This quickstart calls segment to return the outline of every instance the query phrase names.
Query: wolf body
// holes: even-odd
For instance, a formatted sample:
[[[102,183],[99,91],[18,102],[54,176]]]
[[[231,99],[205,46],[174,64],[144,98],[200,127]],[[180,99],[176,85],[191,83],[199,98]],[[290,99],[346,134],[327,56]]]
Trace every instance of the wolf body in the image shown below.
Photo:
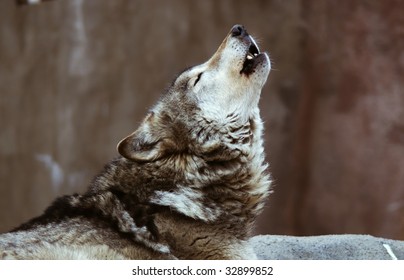
[[[267,53],[261,53],[253,39],[242,26],[236,25],[230,31],[214,55],[206,63],[187,69],[179,75],[158,102],[150,111],[138,129],[118,144],[118,150],[121,156],[107,164],[102,172],[94,179],[86,193],[66,196],[57,199],[44,213],[10,232],[0,235],[0,257],[8,259],[254,259],[255,255],[246,241],[251,235],[255,219],[262,209],[269,191],[270,181],[264,157],[262,134],[263,125],[259,115],[258,104],[261,90],[265,83],[270,70],[270,62]]]

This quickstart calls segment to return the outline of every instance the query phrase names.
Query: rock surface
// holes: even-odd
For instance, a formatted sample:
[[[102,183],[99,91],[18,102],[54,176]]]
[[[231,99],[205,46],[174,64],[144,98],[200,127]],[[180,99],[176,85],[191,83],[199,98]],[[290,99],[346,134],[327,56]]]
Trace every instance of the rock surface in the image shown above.
[[[391,260],[395,259],[404,260],[404,241],[395,240],[380,238],[368,235],[348,235],[329,235],[301,237],[274,235],[260,235],[253,237],[250,241],[259,259],[268,260],[268,259],[277,260]]]

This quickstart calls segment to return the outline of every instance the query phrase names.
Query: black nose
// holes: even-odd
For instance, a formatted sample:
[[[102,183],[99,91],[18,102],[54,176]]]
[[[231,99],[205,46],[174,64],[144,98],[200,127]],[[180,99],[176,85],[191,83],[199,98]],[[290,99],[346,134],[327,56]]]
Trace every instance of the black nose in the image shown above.
[[[245,28],[243,27],[245,26],[239,25],[234,25],[231,30],[231,33],[233,37],[237,37],[239,36],[243,37],[247,35],[247,32]]]

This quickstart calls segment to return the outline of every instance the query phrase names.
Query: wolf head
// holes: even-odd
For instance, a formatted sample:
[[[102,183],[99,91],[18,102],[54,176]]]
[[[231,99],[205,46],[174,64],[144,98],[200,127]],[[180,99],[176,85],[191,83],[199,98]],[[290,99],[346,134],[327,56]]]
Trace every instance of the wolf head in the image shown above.
[[[254,40],[241,25],[236,25],[230,31],[214,55],[206,62],[183,71],[175,80],[159,101],[151,110],[138,129],[119,143],[117,148],[120,154],[129,161],[141,166],[142,176],[150,176],[149,181],[158,176],[160,189],[156,185],[149,202],[163,206],[167,206],[187,216],[209,222],[219,221],[221,217],[227,221],[233,217],[238,223],[242,218],[251,220],[260,212],[269,187],[269,178],[265,173],[266,167],[262,145],[262,124],[259,114],[258,104],[260,93],[270,71],[270,62],[267,54],[260,52]],[[167,190],[164,186],[172,186]]]
[[[186,153],[199,154],[198,147],[202,142],[209,141],[209,136],[201,142],[202,131],[206,123],[214,122],[218,127],[226,127],[231,123],[236,122],[242,124],[246,123],[257,112],[260,93],[269,73],[271,65],[267,53],[261,53],[253,38],[248,34],[243,26],[236,25],[231,30],[214,55],[206,62],[183,71],[173,82],[166,93],[151,111],[137,130],[118,144],[118,152],[126,158],[136,161],[154,161],[173,154]]]

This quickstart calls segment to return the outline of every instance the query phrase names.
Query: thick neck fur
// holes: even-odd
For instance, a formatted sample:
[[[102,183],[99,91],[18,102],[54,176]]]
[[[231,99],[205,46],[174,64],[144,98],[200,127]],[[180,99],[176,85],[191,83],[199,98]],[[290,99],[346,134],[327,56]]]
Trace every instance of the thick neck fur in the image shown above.
[[[190,134],[197,142],[189,148],[192,152],[185,151],[173,154],[153,162],[139,163],[122,158],[117,159],[109,164],[101,175],[97,177],[88,193],[111,192],[119,192],[135,205],[143,205],[152,208],[156,206],[167,207],[171,210],[188,217],[210,223],[240,224],[244,230],[238,233],[244,236],[249,235],[255,217],[260,213],[267,195],[270,181],[265,169],[264,157],[262,141],[262,123],[256,110],[248,121],[240,122],[236,115],[229,115],[226,126],[204,118],[197,119],[198,125],[194,125]]]

